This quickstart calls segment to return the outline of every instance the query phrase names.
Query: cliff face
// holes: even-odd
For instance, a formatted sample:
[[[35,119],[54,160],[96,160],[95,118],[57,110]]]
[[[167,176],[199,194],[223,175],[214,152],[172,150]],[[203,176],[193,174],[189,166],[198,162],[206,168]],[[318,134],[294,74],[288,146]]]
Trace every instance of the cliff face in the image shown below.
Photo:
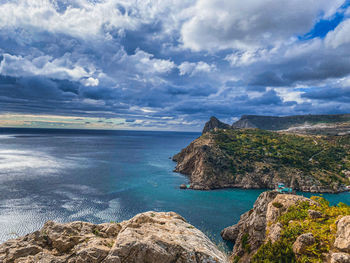
[[[236,262],[330,262],[334,263],[350,262],[350,207],[343,204],[337,207],[330,207],[324,199],[320,198],[309,199],[301,196],[293,195],[285,195],[274,192],[264,192],[259,196],[252,209],[241,216],[240,221],[235,225],[224,229],[221,234],[224,239],[229,240],[235,243],[233,250],[232,257]]]
[[[203,134],[210,131],[216,129],[214,128],[223,129],[231,129],[231,126],[220,121],[215,117],[213,115],[213,118],[212,116],[208,122],[207,121],[203,129],[202,134]]]
[[[200,231],[189,224],[178,214],[171,212],[164,213],[147,212],[137,215],[132,219],[119,223],[108,223],[97,225],[85,222],[75,222],[64,224],[48,221],[41,230],[35,232],[20,238],[8,241],[0,246],[0,262],[7,263],[17,263],[21,262],[34,263],[39,262],[62,263],[66,262],[71,263],[99,262],[108,263],[164,263],[168,262],[185,263],[198,263],[202,262],[211,263],[228,263],[226,256]]]
[[[175,171],[189,176],[192,189],[212,189],[233,187],[246,188],[274,188],[279,181],[296,190],[315,192],[339,192],[345,189],[340,185],[349,183],[349,172],[342,167],[350,167],[347,160],[348,152],[347,142],[350,137],[319,138],[282,134],[254,129],[247,130],[218,130],[206,133],[194,141],[172,159],[177,162]]]
[[[228,168],[230,164],[228,160],[222,157],[222,153],[218,147],[216,146],[212,136],[210,133],[206,133],[206,136],[203,136],[197,139],[179,153],[173,157],[173,160],[178,162],[174,171],[190,176],[191,188],[198,190],[205,190],[229,187],[235,187],[235,182],[233,176],[226,168]]]

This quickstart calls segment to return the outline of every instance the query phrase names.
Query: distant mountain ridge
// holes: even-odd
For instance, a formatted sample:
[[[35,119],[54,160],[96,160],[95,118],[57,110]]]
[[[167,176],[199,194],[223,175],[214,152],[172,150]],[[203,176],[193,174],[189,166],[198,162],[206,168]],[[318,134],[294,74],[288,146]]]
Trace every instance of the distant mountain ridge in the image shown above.
[[[339,114],[317,115],[312,115],[298,115],[281,117],[277,116],[248,115],[243,115],[238,121],[234,122],[231,126],[220,121],[215,117],[211,117],[209,121],[204,125],[203,134],[216,128],[221,129],[236,129],[255,128],[274,131],[285,130],[298,131],[298,132],[315,134],[320,133],[328,133],[335,134],[339,132],[346,132],[350,130],[350,114]]]
[[[334,115],[298,115],[281,117],[275,116],[270,116],[248,115],[243,115],[240,120],[232,124],[232,128],[256,128],[268,130],[282,130],[290,128],[294,126],[303,124],[308,123],[312,124],[323,123],[336,123],[341,122],[350,121],[350,114],[336,114]]]

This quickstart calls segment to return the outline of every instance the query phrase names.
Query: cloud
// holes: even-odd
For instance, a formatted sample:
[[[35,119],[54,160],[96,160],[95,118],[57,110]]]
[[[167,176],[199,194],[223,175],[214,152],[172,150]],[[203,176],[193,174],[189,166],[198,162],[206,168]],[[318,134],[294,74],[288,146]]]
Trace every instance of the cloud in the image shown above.
[[[347,34],[349,18],[345,5],[339,8],[344,1],[308,0],[296,0],[284,2],[273,0],[264,1],[212,0],[165,0],[161,1],[121,0],[75,0],[37,1],[23,0],[7,1],[0,2],[0,112],[37,115],[48,114],[54,116],[65,115],[84,119],[88,128],[101,127],[102,122],[89,121],[85,118],[119,119],[123,121],[104,121],[104,127],[118,128],[122,127],[139,128],[200,129],[209,116],[214,115],[230,122],[242,114],[260,114],[281,115],[311,113],[333,113],[350,111],[347,101],[350,73],[350,52]],[[315,33],[321,25],[332,23],[333,27],[322,28],[322,34]],[[333,24],[335,16],[340,18]]]
[[[4,30],[14,30],[25,29],[29,41],[34,40],[33,34],[44,31],[56,34],[62,34],[83,39],[100,39],[105,41],[109,41],[115,37],[123,37],[126,30],[136,30],[146,24],[152,24],[157,20],[166,25],[166,34],[173,33],[174,28],[182,21],[181,12],[193,3],[191,0],[172,0],[154,1],[132,0],[127,1],[123,0],[106,0],[102,1],[82,0],[74,0],[70,1],[62,0],[42,0],[38,1],[28,0],[3,0],[0,6],[0,28]],[[23,37],[23,34],[19,34],[17,38]],[[167,15],[172,12],[171,16]]]
[[[342,45],[350,44],[350,21],[349,19],[344,21],[333,31],[328,33],[328,34],[325,41],[326,41],[326,45],[333,48],[336,48]]]
[[[226,56],[225,60],[229,62],[231,66],[247,66],[254,63],[258,61],[262,61],[268,59],[268,57],[272,55],[274,51],[270,51],[266,49],[257,49],[255,50],[241,51],[237,51]]]
[[[73,63],[70,59],[68,54],[66,54],[62,57],[55,59],[49,56],[43,56],[37,57],[32,59],[29,57],[16,56],[5,53],[3,55],[3,59],[0,64],[0,74],[8,76],[12,76],[16,77],[25,76],[25,77],[32,76],[44,76],[53,78],[58,79],[68,79],[76,81],[86,77],[86,78],[92,75],[93,73],[78,63]]]
[[[196,63],[192,62],[185,61],[178,66],[180,73],[180,75],[184,75],[188,74],[188,75],[192,76],[198,73],[207,73],[211,72],[216,69],[215,65],[210,65],[205,62],[201,61]]]
[[[258,48],[270,46],[308,32],[319,17],[320,13],[325,14],[321,17],[326,17],[334,13],[336,9],[340,7],[344,1],[340,0],[333,1],[323,0],[295,0],[286,2],[275,0],[262,1],[258,0],[245,1],[235,0],[199,0],[196,5],[191,11],[189,15],[192,18],[185,22],[181,30],[181,34],[184,47],[189,48],[195,51],[206,50],[212,51],[220,49],[225,49],[254,50]]]
[[[99,84],[99,80],[96,78],[97,79],[90,77],[89,78],[81,80],[82,83],[86,86],[98,86]]]
[[[55,33],[62,33],[81,38],[103,36],[105,32],[104,29],[108,30],[113,28],[126,29],[135,29],[141,24],[146,22],[153,11],[151,5],[140,1],[138,6],[135,5],[136,1],[116,1],[112,0],[102,1],[90,1],[86,0],[72,1],[68,4],[60,4],[65,8],[60,10],[58,5],[60,1],[55,1],[43,0],[39,1],[23,0],[18,0],[14,1],[8,1],[0,6],[0,28],[32,28],[40,30],[44,30]]]
[[[169,72],[175,67],[175,63],[174,62],[169,60],[161,59],[154,58],[154,55],[150,54],[139,49],[137,49],[134,55],[133,55],[129,57],[124,57],[124,59],[128,59],[129,60],[136,65],[136,68],[141,72],[146,73],[144,72],[159,73],[165,73]]]

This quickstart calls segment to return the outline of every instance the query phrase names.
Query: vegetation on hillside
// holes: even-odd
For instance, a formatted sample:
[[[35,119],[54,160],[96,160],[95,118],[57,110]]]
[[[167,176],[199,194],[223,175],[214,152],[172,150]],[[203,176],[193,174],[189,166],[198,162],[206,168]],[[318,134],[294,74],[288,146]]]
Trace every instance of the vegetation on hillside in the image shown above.
[[[209,136],[212,138],[221,151],[229,161],[232,174],[243,174],[253,172],[259,164],[261,173],[268,173],[272,170],[277,171],[283,168],[288,170],[290,168],[296,169],[305,174],[311,175],[319,180],[322,184],[326,185],[332,182],[337,182],[348,185],[349,181],[347,174],[350,169],[350,135],[338,136],[317,136],[299,135],[273,132],[257,129],[245,129],[223,130],[219,129],[203,135],[204,139]]]
[[[345,124],[345,123],[349,124],[350,120],[350,114],[340,114],[338,115],[301,115],[280,117],[274,116],[245,115],[242,116],[242,118],[232,125],[235,127],[240,128],[248,123],[252,127],[256,127],[261,129],[272,130],[282,130],[298,126],[302,126],[306,124],[312,125],[319,124],[334,124],[336,123],[341,124]]]
[[[350,206],[340,202],[337,206],[330,206],[328,201],[321,197],[312,197],[312,199],[320,205],[311,204],[308,202],[302,202],[289,208],[287,212],[281,215],[278,220],[283,226],[280,240],[274,243],[268,242],[260,247],[256,254],[252,258],[252,263],[275,263],[284,262],[288,263],[297,262],[303,263],[308,262],[314,263],[319,262],[323,262],[325,253],[329,252],[335,239],[336,231],[336,221],[340,218],[346,215],[350,215]],[[293,253],[292,247],[298,236],[306,233],[312,233],[316,242],[312,245],[308,246],[302,256],[298,257]],[[311,209],[319,212],[323,215],[319,218],[312,218],[307,211]]]

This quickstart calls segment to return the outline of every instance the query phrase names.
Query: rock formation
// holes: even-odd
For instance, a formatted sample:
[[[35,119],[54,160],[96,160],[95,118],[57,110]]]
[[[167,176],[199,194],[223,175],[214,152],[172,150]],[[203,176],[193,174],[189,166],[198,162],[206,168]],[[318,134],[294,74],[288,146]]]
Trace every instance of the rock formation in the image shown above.
[[[306,251],[307,247],[314,244],[315,242],[315,238],[312,233],[306,233],[297,237],[297,238],[293,245],[293,252],[298,255],[303,255]]]
[[[215,117],[213,115],[208,122],[207,121],[204,127],[202,132],[203,134],[210,131],[216,129],[214,128],[223,129],[231,129],[231,126],[220,121]]]
[[[299,222],[291,220],[284,223],[279,219],[297,205],[310,206],[316,209],[326,209],[328,212],[330,209],[314,200],[302,196],[287,194],[280,194],[274,191],[268,191],[261,194],[257,199],[252,209],[242,215],[237,224],[226,228],[221,232],[223,239],[234,242],[232,257],[237,262],[250,262],[254,256],[263,245],[276,243],[280,242],[286,226],[298,228]],[[322,262],[331,262],[336,263],[349,262],[350,254],[350,215],[340,216],[330,214],[333,216],[327,215],[323,217],[329,220],[340,218],[335,222],[336,232],[331,240],[335,240],[329,251],[325,251],[322,255]],[[304,233],[300,232],[294,239],[288,241],[295,257],[298,258],[304,255],[308,255],[308,249],[316,243],[321,241],[321,244],[316,244],[316,247],[322,247],[322,240],[320,241],[320,237],[315,238],[314,234],[309,232]],[[305,222],[304,228],[315,221],[318,226],[323,221],[322,213],[317,213],[317,217],[312,217],[316,211],[314,211],[308,214],[305,207],[302,209],[295,208],[297,212],[302,211],[296,218],[304,216],[301,222]],[[346,213],[350,213],[350,207],[338,209]],[[331,229],[331,234],[333,232],[332,228],[333,226],[330,222],[330,226],[324,225],[325,230]],[[287,238],[290,238],[288,233]]]
[[[0,245],[0,263],[17,263],[21,262],[32,263],[40,262],[45,263],[61,263],[65,262],[72,263],[96,262],[111,263],[160,263],[173,262],[179,263],[183,262],[204,263],[228,263],[226,255],[219,251],[215,245],[200,231],[188,223],[180,216],[173,212],[145,212],[137,215],[131,219],[120,223],[106,223],[97,225],[85,222],[74,222],[63,224],[47,221],[42,229],[26,236],[8,241]]]
[[[350,253],[350,215],[348,216],[346,216],[340,219],[337,224],[337,232],[335,241],[334,245],[339,251]]]
[[[274,224],[268,225],[268,223],[275,222],[279,215],[285,211],[291,206],[296,204],[297,202],[311,200],[301,196],[280,194],[274,191],[268,191],[261,194],[256,201],[252,209],[242,215],[238,224],[224,229],[221,234],[224,239],[235,243],[232,255],[241,257],[245,256],[250,256],[254,254],[260,246],[264,243],[266,239],[278,240],[281,228],[278,224]],[[249,243],[250,254],[246,255],[246,244],[237,241],[242,241],[246,235],[247,239]],[[280,208],[275,207],[272,203],[277,203],[282,204]],[[235,235],[230,235],[233,229],[235,229]],[[268,236],[266,236],[266,232],[269,232]]]
[[[338,166],[319,163],[318,158],[323,162],[336,157],[333,152],[326,152],[335,147],[343,151],[343,156],[347,155],[348,148],[344,142],[349,140],[342,140],[342,145],[333,144],[325,145],[333,140],[339,140],[339,137],[325,139],[292,135],[254,129],[248,130],[218,130],[206,133],[192,142],[172,159],[178,163],[174,171],[189,176],[191,188],[197,190],[206,190],[224,188],[265,188],[274,189],[280,181],[287,186],[297,190],[308,192],[339,192],[347,190],[342,185],[350,184],[344,171],[332,171],[344,163],[346,159],[342,157],[333,162],[339,162]],[[316,139],[321,141],[315,146]],[[339,173],[345,174],[340,178]],[[322,157],[319,153],[326,155]]]

